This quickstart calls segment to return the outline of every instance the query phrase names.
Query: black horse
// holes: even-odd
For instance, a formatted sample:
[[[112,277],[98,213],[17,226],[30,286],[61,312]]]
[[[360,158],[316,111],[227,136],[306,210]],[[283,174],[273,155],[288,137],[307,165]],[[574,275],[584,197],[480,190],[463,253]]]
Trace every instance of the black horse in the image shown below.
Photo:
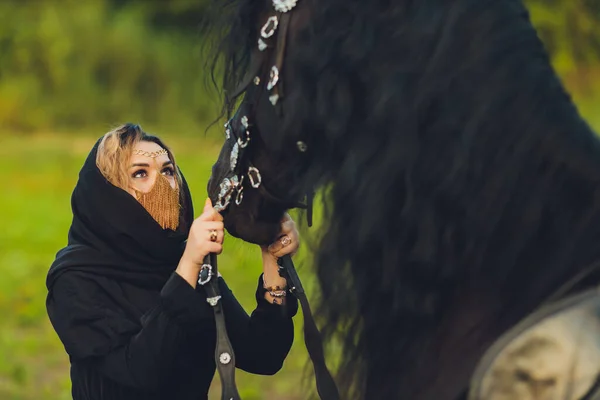
[[[311,196],[313,189],[322,189],[324,214],[315,260],[322,300],[320,310],[325,338],[344,344],[337,376],[344,399],[456,399],[465,391],[477,362],[492,342],[574,278],[582,289],[600,281],[595,267],[600,260],[600,147],[594,133],[581,117],[557,76],[521,0],[296,0],[219,0],[211,17],[210,41],[218,46],[214,66],[224,73],[222,84],[227,137],[209,184],[210,196],[223,210],[227,231],[246,241],[263,244],[272,241],[283,213]]]

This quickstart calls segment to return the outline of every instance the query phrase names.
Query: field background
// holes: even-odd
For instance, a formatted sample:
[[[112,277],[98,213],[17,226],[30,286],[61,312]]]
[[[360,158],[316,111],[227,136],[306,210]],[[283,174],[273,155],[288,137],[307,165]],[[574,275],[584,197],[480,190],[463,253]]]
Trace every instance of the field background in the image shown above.
[[[47,318],[45,307],[45,274],[57,250],[64,246],[71,218],[70,195],[85,157],[96,139],[114,125],[127,121],[142,123],[145,129],[161,136],[172,146],[195,196],[196,209],[200,210],[210,169],[220,147],[221,133],[216,129],[205,130],[216,115],[215,96],[205,88],[200,47],[204,39],[197,33],[196,23],[205,11],[206,1],[133,1],[129,0],[43,1],[2,0],[0,5],[0,180],[3,186],[0,204],[0,400],[65,400],[70,398],[68,359]],[[600,1],[571,0],[531,1],[530,5],[534,21],[550,51],[556,68],[574,97],[583,115],[600,133]],[[244,400],[272,399],[305,399],[313,384],[300,385],[306,375],[306,355],[301,334],[302,319],[296,317],[297,339],[282,371],[274,377],[258,377],[238,371],[238,383]],[[257,248],[229,238],[220,266],[231,287],[248,310],[252,309],[255,280],[260,271],[260,258]],[[300,273],[309,287],[312,276],[305,250],[299,257]],[[218,388],[212,387],[211,399],[218,399]]]

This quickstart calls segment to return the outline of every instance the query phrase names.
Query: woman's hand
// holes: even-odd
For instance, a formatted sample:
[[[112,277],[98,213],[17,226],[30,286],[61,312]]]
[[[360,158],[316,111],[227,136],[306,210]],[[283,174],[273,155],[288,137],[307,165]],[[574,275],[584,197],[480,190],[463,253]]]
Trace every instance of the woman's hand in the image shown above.
[[[285,279],[279,275],[277,260],[281,257],[288,254],[292,256],[296,253],[300,245],[299,234],[294,222],[287,213],[281,221],[281,229],[279,238],[273,243],[267,247],[261,247],[263,262],[263,277],[265,288],[272,288],[276,287],[283,288],[287,288],[287,283]],[[272,303],[284,304],[286,297],[275,297],[268,292],[264,294],[266,300]],[[281,293],[281,290],[278,290],[277,292]]]
[[[263,252],[266,252],[277,258],[290,254],[293,257],[296,253],[300,244],[299,233],[295,223],[287,212],[281,222],[281,228],[279,238],[273,243],[266,248],[262,248]]]
[[[195,288],[201,266],[204,262],[204,258],[211,253],[221,254],[223,248],[224,232],[223,218],[213,207],[210,199],[206,199],[203,212],[192,224],[184,252],[176,271]]]

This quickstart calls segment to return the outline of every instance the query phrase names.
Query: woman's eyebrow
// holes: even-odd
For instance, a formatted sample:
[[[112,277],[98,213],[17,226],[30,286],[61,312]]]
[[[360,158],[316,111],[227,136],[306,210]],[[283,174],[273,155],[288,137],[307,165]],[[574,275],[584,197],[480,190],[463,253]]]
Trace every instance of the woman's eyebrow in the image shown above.
[[[145,163],[135,163],[130,166],[131,167],[145,167],[149,168],[150,166],[149,164]],[[170,160],[164,162],[162,166],[164,167],[165,166],[173,164],[174,163]]]

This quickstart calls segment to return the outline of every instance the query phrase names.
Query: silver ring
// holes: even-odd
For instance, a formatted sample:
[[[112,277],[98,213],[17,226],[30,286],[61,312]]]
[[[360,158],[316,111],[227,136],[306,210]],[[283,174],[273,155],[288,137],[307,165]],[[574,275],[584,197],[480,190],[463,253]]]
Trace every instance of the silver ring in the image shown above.
[[[214,230],[210,230],[210,241],[212,242],[216,242],[218,238],[218,234],[216,230],[212,229]]]
[[[284,235],[280,240],[281,243],[283,247],[287,246],[288,245],[292,242],[290,237],[286,235]]]

